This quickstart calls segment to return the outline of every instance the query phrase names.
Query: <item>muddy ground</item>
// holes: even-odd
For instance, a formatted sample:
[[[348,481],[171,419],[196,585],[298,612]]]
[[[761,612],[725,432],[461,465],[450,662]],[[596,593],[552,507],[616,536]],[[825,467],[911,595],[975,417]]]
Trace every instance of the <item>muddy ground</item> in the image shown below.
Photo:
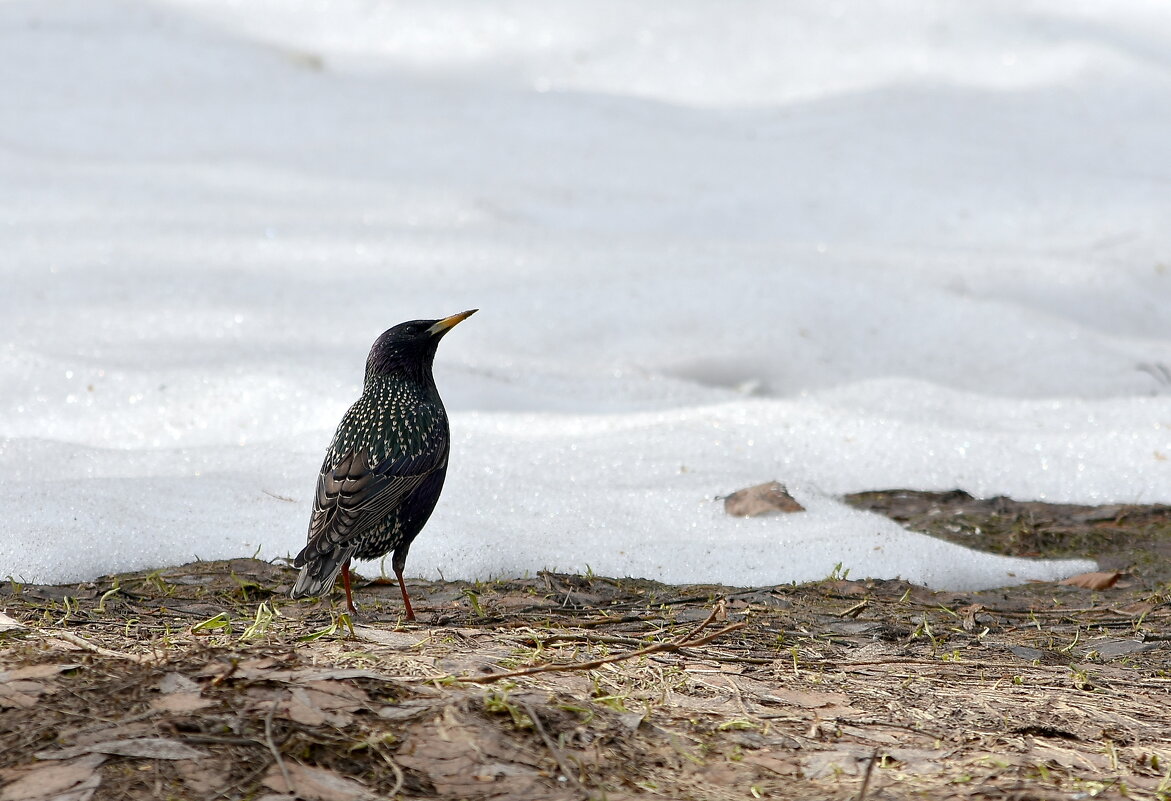
[[[0,607],[13,622],[0,637],[0,801],[115,799],[582,799],[994,799],[1171,798],[1171,507],[1064,507],[946,494],[895,491],[851,496],[848,500],[944,538],[1005,554],[1093,556],[1108,572],[1095,589],[1046,583],[975,593],[933,592],[898,581],[859,581],[836,575],[808,585],[745,589],[552,574],[492,583],[409,583],[420,621],[404,625],[396,586],[377,580],[358,584],[359,620],[337,615],[336,596],[317,603],[288,601],[293,569],[254,560],[197,563],[70,586],[7,585],[0,590]]]

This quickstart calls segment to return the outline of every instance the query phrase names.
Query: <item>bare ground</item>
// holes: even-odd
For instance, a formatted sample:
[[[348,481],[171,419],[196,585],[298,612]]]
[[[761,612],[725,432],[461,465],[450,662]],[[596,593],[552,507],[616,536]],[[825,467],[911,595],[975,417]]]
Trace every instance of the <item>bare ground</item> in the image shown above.
[[[115,799],[599,799],[654,798],[693,799],[1110,798],[1171,799],[1171,507],[1059,507],[969,496],[895,491],[848,498],[914,527],[976,547],[1016,554],[1091,556],[1122,575],[1106,590],[1043,583],[979,593],[934,592],[898,581],[855,581],[840,575],[809,585],[744,589],[551,574],[493,583],[411,582],[420,622],[402,624],[396,586],[378,580],[360,585],[361,616],[352,631],[331,600],[302,604],[285,598],[295,571],[256,560],[205,562],[62,587],[9,585],[0,591],[0,608],[21,625],[0,635],[0,801]]]

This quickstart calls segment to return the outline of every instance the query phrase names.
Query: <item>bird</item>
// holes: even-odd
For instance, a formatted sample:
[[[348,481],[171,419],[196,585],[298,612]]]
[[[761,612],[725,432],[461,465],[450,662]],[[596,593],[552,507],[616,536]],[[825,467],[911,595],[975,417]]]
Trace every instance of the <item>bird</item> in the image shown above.
[[[433,362],[439,342],[453,327],[479,310],[473,309],[440,319],[406,321],[383,332],[375,341],[367,358],[362,394],[341,419],[327,452],[317,479],[306,544],[292,563],[302,569],[290,593],[293,598],[320,596],[333,587],[340,570],[349,613],[356,614],[351,588],[349,566],[352,559],[378,559],[393,551],[392,566],[402,594],[406,620],[416,620],[403,579],[403,571],[410,545],[426,524],[440,496],[448,466],[450,435],[448,418],[433,377]]]

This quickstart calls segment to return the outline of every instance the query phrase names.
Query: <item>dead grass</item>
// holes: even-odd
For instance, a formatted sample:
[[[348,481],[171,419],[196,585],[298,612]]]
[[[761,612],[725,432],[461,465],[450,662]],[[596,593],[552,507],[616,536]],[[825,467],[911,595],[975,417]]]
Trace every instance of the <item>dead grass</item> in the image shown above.
[[[859,799],[897,798],[1171,798],[1171,595],[1160,570],[1146,564],[1103,593],[1043,583],[985,593],[935,593],[903,583],[830,578],[817,584],[751,589],[664,586],[653,582],[549,574],[497,583],[412,583],[421,623],[403,626],[394,588],[374,581],[358,590],[364,614],[351,628],[330,603],[294,603],[284,598],[295,572],[254,560],[232,560],[120,576],[71,587],[7,586],[0,605],[26,628],[0,635],[0,801],[44,799],[249,799],[294,797],[325,801],[374,798],[559,799]],[[1164,544],[1165,513],[1112,521],[1112,548],[1124,554],[1127,540]],[[952,521],[947,500],[937,500],[933,518]],[[977,526],[997,528],[996,512]]]

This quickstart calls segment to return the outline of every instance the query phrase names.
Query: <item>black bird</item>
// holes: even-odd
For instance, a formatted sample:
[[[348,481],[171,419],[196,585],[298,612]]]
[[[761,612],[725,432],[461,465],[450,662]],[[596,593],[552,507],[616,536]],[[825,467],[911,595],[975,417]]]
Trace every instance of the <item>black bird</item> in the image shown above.
[[[348,565],[352,559],[376,559],[393,550],[392,566],[402,593],[407,620],[415,620],[402,575],[410,545],[426,523],[439,498],[447,470],[450,441],[448,418],[434,381],[432,367],[438,342],[451,328],[478,310],[474,309],[441,319],[404,322],[384,332],[374,343],[367,359],[363,395],[350,407],[339,424],[318,477],[306,547],[296,556],[293,565],[303,568],[291,592],[292,598],[320,595],[329,590],[341,571],[349,611],[354,612]]]

